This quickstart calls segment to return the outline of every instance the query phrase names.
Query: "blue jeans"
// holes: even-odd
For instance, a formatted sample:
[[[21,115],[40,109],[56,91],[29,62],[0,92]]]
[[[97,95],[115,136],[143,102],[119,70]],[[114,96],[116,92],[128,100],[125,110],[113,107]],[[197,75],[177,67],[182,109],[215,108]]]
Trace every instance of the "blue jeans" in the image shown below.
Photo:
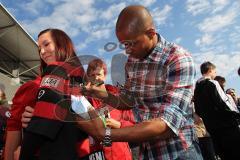
[[[193,141],[192,145],[185,151],[182,153],[180,155],[176,160],[203,160],[200,149],[197,142],[195,141]]]

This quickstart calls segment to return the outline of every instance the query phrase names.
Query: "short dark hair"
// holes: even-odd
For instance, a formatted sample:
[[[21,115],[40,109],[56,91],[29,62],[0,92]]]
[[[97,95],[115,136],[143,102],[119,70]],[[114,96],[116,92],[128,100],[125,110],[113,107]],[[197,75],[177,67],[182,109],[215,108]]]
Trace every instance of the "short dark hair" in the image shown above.
[[[201,74],[205,74],[211,69],[215,69],[216,67],[214,64],[208,61],[203,63],[202,63],[200,67],[201,73]]]
[[[226,91],[227,94],[231,94],[229,93],[233,92],[235,93],[235,89],[231,88],[228,88]]]
[[[217,76],[213,79],[219,82],[224,83],[226,82],[225,78],[221,76]]]
[[[223,85],[226,81],[227,80],[223,77],[221,76],[217,76],[213,79],[217,81],[218,81],[218,82],[224,91],[224,85]]]

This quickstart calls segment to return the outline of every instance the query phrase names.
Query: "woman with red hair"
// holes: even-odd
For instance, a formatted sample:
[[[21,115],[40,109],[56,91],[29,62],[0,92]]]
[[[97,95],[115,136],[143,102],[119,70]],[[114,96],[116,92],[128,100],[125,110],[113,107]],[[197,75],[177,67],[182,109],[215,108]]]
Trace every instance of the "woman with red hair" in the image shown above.
[[[31,106],[35,108],[34,115],[31,121],[25,131],[20,155],[20,159],[25,160],[31,160],[35,158],[36,152],[39,152],[39,158],[42,159],[75,160],[77,157],[76,144],[79,137],[78,132],[79,130],[74,123],[68,123],[64,122],[69,113],[69,109],[71,102],[69,99],[73,86],[76,84],[82,83],[82,79],[84,72],[82,65],[76,55],[72,41],[66,33],[58,29],[47,29],[40,32],[38,36],[38,44],[41,63],[41,77],[38,77],[36,80],[28,82],[19,88],[14,98],[11,112],[11,116],[8,122],[7,130],[8,130],[5,154],[6,159],[12,159],[13,150],[21,143],[21,116],[26,106]]]

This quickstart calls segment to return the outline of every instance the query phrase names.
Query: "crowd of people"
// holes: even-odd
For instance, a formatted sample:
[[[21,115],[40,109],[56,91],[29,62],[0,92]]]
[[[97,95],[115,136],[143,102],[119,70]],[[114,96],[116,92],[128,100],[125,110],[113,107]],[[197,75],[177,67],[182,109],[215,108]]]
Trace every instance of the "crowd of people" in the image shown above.
[[[41,73],[39,77],[22,85],[15,94],[11,108],[11,116],[7,119],[6,143],[4,149],[4,160],[90,160],[94,159],[119,160],[144,159],[149,160],[172,160],[176,159],[183,160],[212,160],[216,159],[227,160],[240,159],[240,155],[237,151],[237,146],[240,142],[240,116],[239,112],[240,100],[237,96],[234,89],[230,88],[225,91],[225,77],[216,76],[216,66],[210,62],[204,62],[200,68],[202,76],[195,84],[195,68],[191,54],[182,47],[167,41],[156,31],[151,14],[144,6],[132,5],[124,8],[119,14],[116,24],[116,35],[118,39],[124,46],[128,59],[125,65],[125,84],[119,87],[106,84],[107,67],[102,59],[92,59],[88,64],[86,72],[75,52],[73,44],[70,38],[64,31],[57,29],[47,29],[40,32],[38,36],[38,43],[41,66]],[[138,145],[138,150],[129,147],[133,143]]]

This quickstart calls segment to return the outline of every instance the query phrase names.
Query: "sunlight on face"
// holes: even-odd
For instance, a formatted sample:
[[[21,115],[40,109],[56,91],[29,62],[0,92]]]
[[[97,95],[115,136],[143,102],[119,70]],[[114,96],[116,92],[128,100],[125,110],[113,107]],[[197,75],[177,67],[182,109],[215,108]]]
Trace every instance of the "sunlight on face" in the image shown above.
[[[116,34],[119,41],[125,49],[126,54],[128,54],[136,58],[140,59],[146,57],[153,46],[152,41],[148,36],[146,33],[142,33],[137,35],[132,35],[125,31],[121,31],[123,32],[119,32]]]
[[[55,50],[55,44],[53,40],[50,32],[47,32],[43,34],[38,38],[38,45],[39,49],[40,57],[46,64],[49,64],[56,61]]]
[[[102,67],[98,67],[94,70],[90,70],[89,74],[88,72],[88,77],[89,81],[94,82],[98,82],[105,81],[106,77],[104,73],[104,69]]]
[[[211,79],[214,79],[216,77],[217,73],[216,74],[216,69],[211,69],[210,72]]]

